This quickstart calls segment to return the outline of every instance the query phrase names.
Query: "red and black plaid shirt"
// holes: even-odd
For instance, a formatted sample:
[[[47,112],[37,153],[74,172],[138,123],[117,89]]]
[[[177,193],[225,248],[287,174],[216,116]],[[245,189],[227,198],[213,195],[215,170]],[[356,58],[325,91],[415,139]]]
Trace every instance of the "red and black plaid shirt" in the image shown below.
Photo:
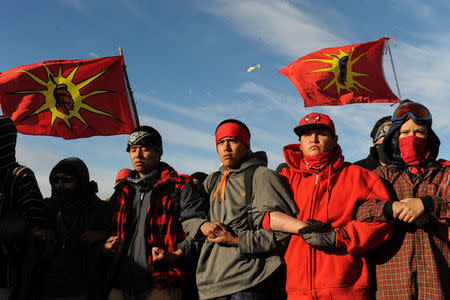
[[[406,171],[388,167],[380,167],[374,171],[390,183],[395,192],[396,200],[429,196],[433,199],[434,205],[433,211],[429,213],[430,219],[427,224],[420,226],[398,222],[393,237],[376,249],[374,257],[376,266],[376,281],[377,285],[376,299],[450,299],[450,273],[449,269],[450,253],[449,233],[450,215],[450,198],[448,184],[448,178],[450,178],[450,168],[437,163],[425,170],[423,177],[418,179],[413,183]],[[383,208],[385,203],[377,201],[364,202],[358,210],[357,219],[361,221],[387,221],[383,214]]]
[[[161,289],[162,288],[178,286],[179,282],[184,279],[184,272],[179,265],[159,265],[153,264],[151,252],[152,247],[158,247],[172,252],[176,251],[176,245],[186,238],[179,220],[179,213],[176,201],[178,201],[184,187],[190,182],[190,178],[186,175],[180,175],[168,165],[161,162],[162,171],[159,179],[156,183],[153,188],[149,205],[147,209],[146,226],[146,235],[147,263],[152,273],[152,287]],[[132,204],[135,192],[133,188],[126,180],[121,180],[123,181],[116,184],[116,191],[110,200],[113,208],[113,230],[112,235],[119,237],[120,244],[119,249],[115,254],[113,261],[113,265],[118,265],[121,255],[126,254],[123,249],[124,241],[132,236],[133,232],[128,232],[127,218],[130,214]],[[114,275],[114,266],[113,266],[107,276],[110,281]]]

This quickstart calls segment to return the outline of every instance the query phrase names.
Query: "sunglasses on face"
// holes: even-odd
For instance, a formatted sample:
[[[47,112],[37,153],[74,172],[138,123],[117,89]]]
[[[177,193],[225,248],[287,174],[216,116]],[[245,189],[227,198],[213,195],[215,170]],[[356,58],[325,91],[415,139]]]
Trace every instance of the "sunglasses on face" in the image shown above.
[[[58,175],[54,175],[50,177],[51,184],[55,184],[61,181],[64,183],[71,183],[75,181],[75,177],[70,175],[62,175],[56,176]]]
[[[409,102],[401,105],[396,109],[392,117],[392,122],[399,121],[404,119],[408,116],[412,117],[415,121],[425,121],[430,122],[431,120],[431,114],[428,109],[424,106],[418,103],[413,102]]]

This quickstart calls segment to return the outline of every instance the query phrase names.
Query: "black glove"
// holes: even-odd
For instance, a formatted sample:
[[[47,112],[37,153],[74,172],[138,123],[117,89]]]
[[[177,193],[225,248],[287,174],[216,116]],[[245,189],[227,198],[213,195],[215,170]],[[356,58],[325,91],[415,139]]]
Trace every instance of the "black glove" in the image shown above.
[[[307,222],[308,226],[300,229],[298,233],[304,240],[307,243],[312,247],[317,249],[326,250],[340,248],[343,246],[341,245],[337,245],[336,239],[338,234],[342,236],[343,239],[349,239],[347,232],[343,228],[339,227],[332,227],[329,225],[318,220],[308,219]]]
[[[332,227],[325,223],[318,220],[312,219],[307,219],[306,223],[309,225],[300,229],[299,228],[298,234],[301,235],[308,233],[324,233],[329,232],[332,228]]]

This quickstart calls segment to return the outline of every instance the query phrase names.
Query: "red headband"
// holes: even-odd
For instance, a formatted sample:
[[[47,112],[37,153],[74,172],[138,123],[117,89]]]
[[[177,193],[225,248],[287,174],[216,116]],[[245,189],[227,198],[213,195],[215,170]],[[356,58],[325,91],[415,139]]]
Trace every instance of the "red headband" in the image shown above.
[[[232,137],[238,139],[243,143],[250,149],[250,137],[246,129],[242,127],[238,124],[233,122],[223,123],[217,130],[216,133],[216,146],[218,142],[221,138],[228,137]]]

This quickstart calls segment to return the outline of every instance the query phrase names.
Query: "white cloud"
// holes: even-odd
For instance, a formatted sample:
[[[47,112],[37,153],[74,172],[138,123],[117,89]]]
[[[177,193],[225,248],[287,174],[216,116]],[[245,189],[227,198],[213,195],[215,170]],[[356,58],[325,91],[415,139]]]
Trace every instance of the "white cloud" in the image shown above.
[[[399,81],[401,91],[403,97],[418,101],[424,104],[429,108],[433,115],[434,122],[433,126],[443,131],[447,134],[450,133],[450,118],[448,118],[448,95],[450,95],[450,79],[447,72],[450,68],[450,55],[448,52],[450,45],[450,34],[438,35],[430,36],[426,45],[413,45],[403,42],[395,49],[396,55],[394,58],[398,67],[397,74]]]
[[[299,4],[304,4],[302,9],[297,5],[293,5],[293,1],[253,0],[239,0],[235,1],[210,1],[203,9],[209,13],[219,17],[229,24],[237,33],[251,40],[261,43],[272,51],[279,54],[292,58],[296,58],[303,54],[336,44],[337,45],[342,43],[344,39],[341,34],[327,29],[327,25],[318,18],[307,12],[308,2],[304,1]],[[338,19],[338,15],[336,12],[334,18]]]
[[[433,22],[436,17],[436,13],[432,7],[430,6],[428,2],[419,0],[399,0],[393,2],[394,9],[395,8],[403,13],[414,16],[423,21]]]
[[[247,39],[264,45],[273,53],[294,58],[322,48],[348,44],[345,37],[351,33],[345,26],[326,27],[326,18],[322,17],[310,6],[308,1],[295,2],[291,1],[260,1],[243,0],[239,1],[212,1],[203,10],[218,17],[237,33]],[[398,47],[392,49],[401,91],[403,97],[419,101],[429,107],[433,115],[435,129],[442,140],[446,140],[450,131],[450,118],[448,118],[448,96],[450,92],[450,80],[448,74],[450,67],[450,36],[442,26],[435,26],[432,28],[443,28],[441,32],[420,32],[416,30],[409,33],[415,38],[416,44],[412,45],[403,40],[398,39]],[[395,107],[385,104],[351,105],[336,107],[295,108],[295,102],[285,95],[273,93],[270,87],[263,87],[256,83],[247,82],[241,85],[236,92],[260,95],[272,102],[277,109],[281,109],[289,116],[297,116],[311,110],[330,113],[337,125],[337,130],[351,134],[352,139],[342,136],[341,140],[346,149],[351,149],[351,153],[356,153],[354,149],[358,149],[367,141],[371,142],[367,137],[375,121],[385,115],[390,115]],[[412,14],[424,27],[446,21],[438,20],[437,9],[427,3],[415,0],[405,1],[394,4],[395,8],[403,10],[404,14]],[[393,91],[397,93],[391,70],[390,61],[385,61],[387,78]],[[338,12],[335,19],[347,20],[351,18]],[[448,147],[443,142],[444,155],[449,152]],[[321,6],[319,2],[313,6]],[[353,142],[355,147],[350,147]]]
[[[141,5],[135,0],[119,0],[119,3],[127,10],[133,15],[136,17],[141,18],[145,16],[145,11]]]
[[[166,141],[178,145],[188,146],[188,147],[205,151],[215,151],[214,144],[214,136],[197,130],[188,128],[183,126],[179,123],[177,124],[159,119],[148,116],[141,116],[140,119],[142,124],[146,124],[151,126],[158,130],[163,137],[163,142]]]
[[[286,95],[276,93],[256,83],[252,82],[245,82],[235,91],[238,93],[246,93],[261,96],[268,101],[271,105],[268,107],[266,106],[267,109],[271,111],[276,110],[280,110],[289,115],[295,119],[298,118],[299,112],[300,110],[300,114],[305,111],[300,102],[299,99],[295,99]]]

